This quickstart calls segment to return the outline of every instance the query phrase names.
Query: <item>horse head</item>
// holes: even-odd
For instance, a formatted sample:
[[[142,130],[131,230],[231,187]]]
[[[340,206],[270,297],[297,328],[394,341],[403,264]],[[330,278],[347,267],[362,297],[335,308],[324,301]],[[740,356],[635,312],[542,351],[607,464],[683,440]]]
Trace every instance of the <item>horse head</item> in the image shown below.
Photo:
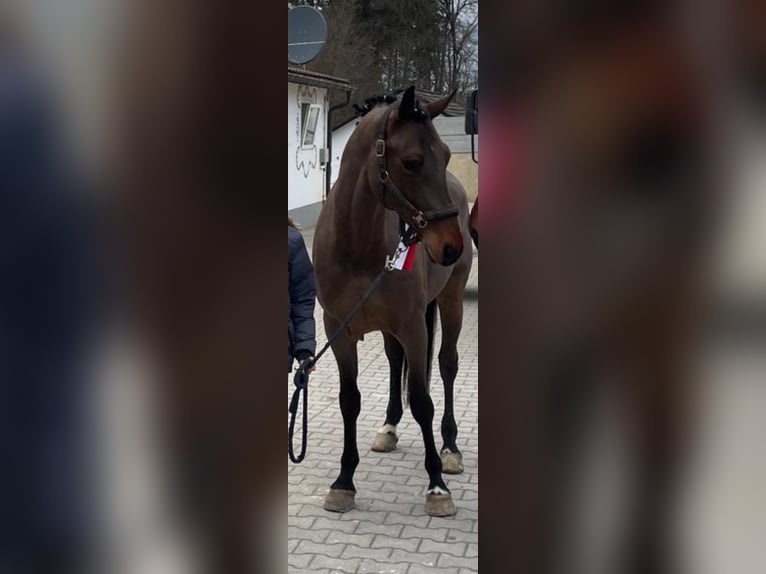
[[[464,248],[457,208],[450,197],[447,184],[447,167],[450,157],[450,150],[436,132],[432,120],[442,113],[455,93],[421,106],[416,98],[414,85],[406,90],[398,101],[364,117],[370,131],[377,130],[368,157],[368,182],[376,197],[384,206],[396,212],[404,223],[409,224],[421,239],[431,261],[449,267],[458,260]]]

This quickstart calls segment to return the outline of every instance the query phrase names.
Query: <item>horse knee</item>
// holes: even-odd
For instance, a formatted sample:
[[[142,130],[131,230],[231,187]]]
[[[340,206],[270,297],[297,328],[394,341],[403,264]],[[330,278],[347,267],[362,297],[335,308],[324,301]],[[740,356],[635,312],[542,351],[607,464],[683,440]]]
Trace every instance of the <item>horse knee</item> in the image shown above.
[[[361,407],[361,395],[358,389],[351,390],[342,390],[339,395],[339,399],[342,415],[346,418],[350,417],[354,419],[358,417]]]

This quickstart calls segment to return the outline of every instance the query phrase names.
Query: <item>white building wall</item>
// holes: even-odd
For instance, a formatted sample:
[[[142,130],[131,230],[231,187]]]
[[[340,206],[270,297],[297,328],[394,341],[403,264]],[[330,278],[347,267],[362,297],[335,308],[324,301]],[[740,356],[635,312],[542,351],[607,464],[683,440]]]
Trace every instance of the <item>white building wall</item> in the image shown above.
[[[325,196],[325,169],[320,163],[320,149],[326,147],[327,103],[327,89],[292,83],[288,83],[288,211],[304,208],[321,204]],[[319,104],[321,109],[313,145],[309,147],[301,147],[301,103]]]

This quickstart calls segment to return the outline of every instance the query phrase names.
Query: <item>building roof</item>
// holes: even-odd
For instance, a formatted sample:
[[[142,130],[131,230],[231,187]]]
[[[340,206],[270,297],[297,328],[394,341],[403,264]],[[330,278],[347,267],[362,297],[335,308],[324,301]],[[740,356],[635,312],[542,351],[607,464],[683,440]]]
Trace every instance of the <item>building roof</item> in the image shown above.
[[[309,70],[288,65],[287,69],[288,75],[288,82],[310,85],[323,88],[334,89],[350,92],[353,88],[349,80],[332,76],[325,74]]]
[[[358,115],[354,115],[342,120],[333,126],[333,131],[337,130],[345,126],[346,126],[352,122],[357,122],[361,119]]]

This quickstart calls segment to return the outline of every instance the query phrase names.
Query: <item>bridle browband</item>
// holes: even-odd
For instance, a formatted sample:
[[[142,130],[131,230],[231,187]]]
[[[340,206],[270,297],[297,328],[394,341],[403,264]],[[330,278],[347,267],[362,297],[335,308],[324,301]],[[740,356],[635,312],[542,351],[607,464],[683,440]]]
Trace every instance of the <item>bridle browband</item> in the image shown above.
[[[400,218],[402,235],[406,242],[413,243],[420,240],[420,232],[431,222],[458,215],[459,210],[456,206],[451,204],[442,208],[424,211],[420,210],[411,203],[392,180],[387,168],[386,147],[388,119],[394,108],[390,106],[384,114],[379,129],[377,138],[375,142],[375,153],[379,167],[378,179],[381,185],[382,195],[381,203],[388,209],[396,212]],[[424,110],[416,109],[416,113],[423,114],[417,117],[423,121],[427,116]],[[409,231],[405,231],[405,224],[409,224]],[[395,203],[393,205],[388,201],[392,197]]]

